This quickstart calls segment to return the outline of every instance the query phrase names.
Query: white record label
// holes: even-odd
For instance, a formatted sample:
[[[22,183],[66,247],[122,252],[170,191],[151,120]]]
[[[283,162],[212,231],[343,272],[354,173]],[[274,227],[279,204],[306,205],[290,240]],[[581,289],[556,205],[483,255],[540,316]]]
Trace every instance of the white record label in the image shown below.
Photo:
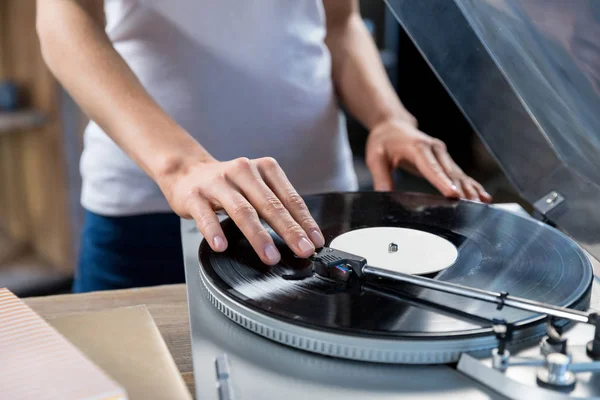
[[[444,238],[428,232],[413,229],[394,227],[373,227],[354,230],[344,233],[333,240],[329,247],[364,257],[369,265],[387,270],[419,275],[435,273],[452,265],[457,259],[458,251],[454,244]]]

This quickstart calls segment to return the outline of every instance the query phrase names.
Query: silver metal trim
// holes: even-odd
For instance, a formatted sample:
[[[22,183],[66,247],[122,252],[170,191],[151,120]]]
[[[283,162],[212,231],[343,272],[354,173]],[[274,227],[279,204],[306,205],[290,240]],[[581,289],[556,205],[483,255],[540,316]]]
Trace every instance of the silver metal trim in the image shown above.
[[[458,370],[473,379],[510,399],[547,400],[563,400],[571,398],[568,395],[533,386],[528,386],[511,379],[503,373],[497,370],[488,367],[470,355],[464,353],[461,357],[457,367]]]
[[[468,353],[478,357],[489,356],[491,350],[497,346],[497,342],[493,334],[484,337],[452,338],[445,340],[419,339],[389,339],[383,338],[345,335],[311,329],[282,321],[260,313],[236,302],[221,292],[219,288],[212,284],[200,265],[199,278],[203,291],[213,305],[228,318],[239,325],[261,336],[282,344],[306,351],[333,357],[371,362],[398,364],[444,364],[458,361],[462,353]],[[512,345],[517,348],[533,344],[546,333],[544,323],[514,331]]]

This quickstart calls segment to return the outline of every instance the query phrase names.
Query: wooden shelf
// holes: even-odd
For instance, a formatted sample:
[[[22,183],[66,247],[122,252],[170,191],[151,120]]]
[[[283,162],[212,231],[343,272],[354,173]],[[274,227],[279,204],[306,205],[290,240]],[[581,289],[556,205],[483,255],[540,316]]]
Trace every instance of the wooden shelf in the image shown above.
[[[73,275],[65,274],[57,271],[41,259],[36,254],[27,252],[9,262],[0,265],[0,287],[6,287],[20,297],[58,293],[70,292]]]
[[[7,112],[0,112],[0,135],[25,130],[38,128],[44,124],[46,120],[45,116],[41,112],[33,110],[23,110],[25,111]]]
[[[0,266],[6,263],[11,261],[20,256],[26,251],[26,245],[23,243],[15,240],[11,238],[3,232],[2,227],[0,227]]]
[[[69,199],[71,187],[77,190],[77,186],[71,185],[69,171],[71,152],[78,149],[66,147],[61,139],[63,134],[63,107],[68,106],[62,90],[43,59],[35,27],[36,17],[36,0],[0,0],[0,77],[14,82],[23,90],[21,96],[25,106],[13,113],[0,113],[0,229],[5,229],[10,235],[26,244],[26,252],[31,252],[47,267],[56,272],[72,273],[74,264]],[[102,16],[103,2],[94,2],[94,15]],[[80,117],[78,111],[74,110],[65,123],[73,123]],[[25,262],[12,264],[16,269],[19,265],[25,268]]]

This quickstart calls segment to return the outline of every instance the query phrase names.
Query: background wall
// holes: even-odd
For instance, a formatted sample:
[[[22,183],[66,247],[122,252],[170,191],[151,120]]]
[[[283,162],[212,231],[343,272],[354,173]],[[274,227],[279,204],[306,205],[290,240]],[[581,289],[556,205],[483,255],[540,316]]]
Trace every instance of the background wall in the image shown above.
[[[69,214],[69,196],[64,147],[63,125],[61,119],[61,90],[45,66],[41,54],[35,28],[35,0],[1,0],[0,5],[0,80],[10,80],[21,88],[21,104],[24,110],[37,110],[46,118],[43,124],[25,124],[0,132],[0,231],[4,231],[1,246],[6,250],[7,246],[18,247],[17,259],[4,262],[12,266],[19,265],[26,269],[45,269],[48,274],[65,275],[72,274],[74,261],[72,229]],[[0,266],[0,272],[10,270],[9,265]],[[3,118],[10,118],[10,114],[3,113]]]

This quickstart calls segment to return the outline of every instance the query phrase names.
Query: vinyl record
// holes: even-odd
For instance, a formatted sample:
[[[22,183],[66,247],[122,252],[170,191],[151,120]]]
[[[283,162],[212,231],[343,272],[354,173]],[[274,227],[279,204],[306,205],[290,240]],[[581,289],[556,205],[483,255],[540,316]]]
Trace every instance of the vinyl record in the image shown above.
[[[216,253],[203,241],[200,247],[200,276],[211,301],[232,320],[266,337],[296,347],[324,354],[369,361],[412,363],[434,363],[455,361],[461,351],[474,352],[494,347],[495,341],[491,327],[491,320],[506,320],[516,326],[516,340],[531,340],[544,333],[543,316],[515,309],[496,310],[495,305],[404,284],[341,284],[305,274],[312,261],[296,258],[278,236],[270,231],[283,258],[277,266],[269,267],[263,264],[232,221],[227,219],[222,223],[230,245],[225,253]],[[428,275],[437,279],[486,290],[501,292],[558,306],[587,308],[593,275],[590,261],[578,245],[558,231],[542,223],[475,202],[449,200],[435,196],[393,193],[336,193],[306,197],[306,202],[325,236],[327,246],[349,232],[370,228],[403,228],[375,230],[382,243],[366,241],[371,257],[356,253],[367,258],[367,262],[392,260],[390,267],[403,271],[401,260],[412,259],[403,265],[412,273],[421,256],[424,264],[436,258],[451,265],[438,272]],[[403,246],[410,238],[402,235],[392,259],[388,254],[387,232],[401,233],[412,230],[453,245],[445,247],[446,256],[440,257],[441,247],[425,248],[418,253],[407,254],[414,246]]]

